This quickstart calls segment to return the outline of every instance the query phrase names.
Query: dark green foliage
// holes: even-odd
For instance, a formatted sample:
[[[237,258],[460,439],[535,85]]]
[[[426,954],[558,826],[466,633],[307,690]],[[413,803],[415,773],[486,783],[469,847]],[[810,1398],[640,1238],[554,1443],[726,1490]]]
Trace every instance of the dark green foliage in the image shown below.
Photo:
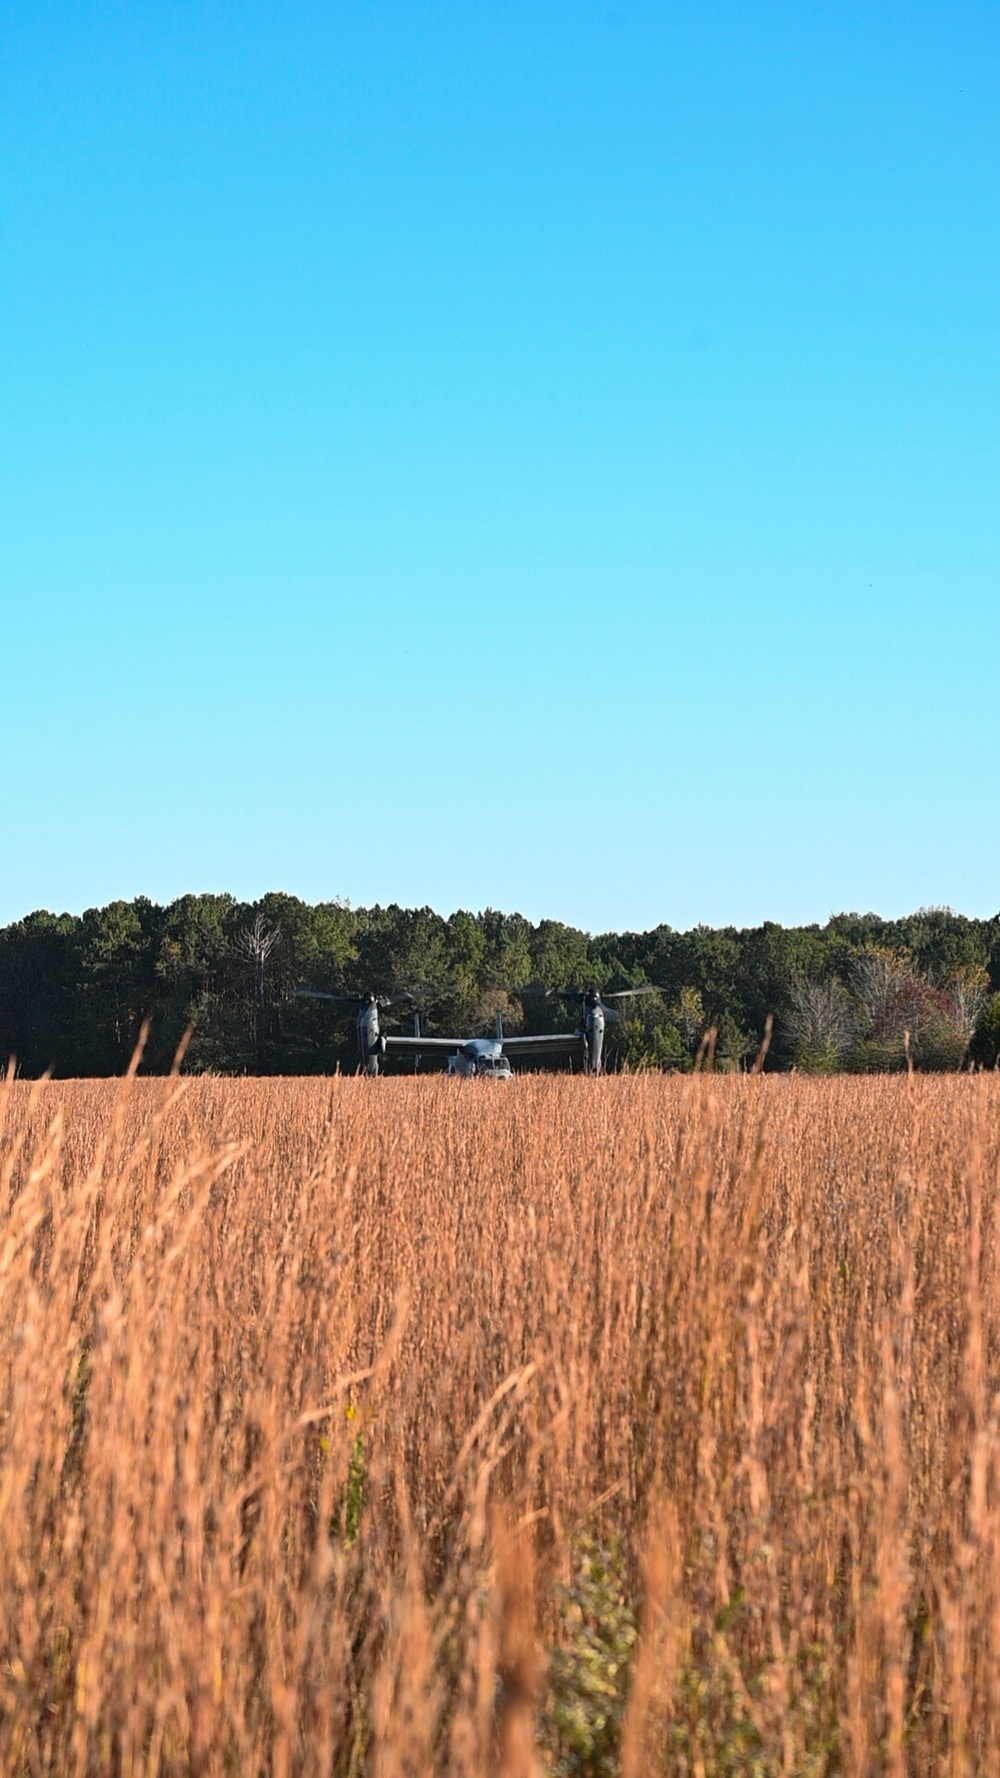
[[[291,896],[273,893],[250,905],[224,895],[190,895],[162,908],[143,898],[90,910],[79,917],[36,912],[0,931],[0,1057],[16,1056],[22,1074],[116,1074],[126,1067],[145,1019],[151,1022],[143,1067],[166,1072],[189,1025],[187,1069],[267,1073],[353,1072],[358,1061],[351,1019],[323,1003],[294,998],[297,983],[327,990],[414,989],[424,996],[424,1029],[431,1033],[487,1033],[501,1012],[507,1031],[563,1030],[572,1014],[543,990],[596,984],[607,990],[651,981],[664,992],[623,1005],[623,1023],[608,1027],[607,1065],[684,1070],[693,1067],[713,1029],[715,1067],[746,1068],[758,1049],[768,1013],[776,1015],[768,1068],[904,1068],[908,1058],[922,1070],[996,1064],[1000,1051],[1000,918],[977,922],[943,909],[924,910],[897,922],[856,914],[835,915],[825,927],[674,930],[664,924],[645,933],[591,935],[553,920],[532,924],[518,914],[456,912],[446,919],[429,908],[353,908],[338,900],[311,906]],[[858,973],[884,967],[888,984],[879,1002],[859,999]],[[409,1029],[406,1011],[399,1011],[396,1029]]]
[[[972,1045],[972,1055],[974,1060],[982,1066],[992,1068],[1000,1067],[1000,993],[993,993],[979,1021]]]
[[[635,1609],[627,1588],[621,1552],[585,1538],[575,1550],[574,1572],[569,1585],[560,1590],[559,1641],[550,1653],[548,1692],[541,1715],[540,1737],[552,1778],[611,1778],[618,1769],[618,1752],[637,1635]]]
[[[704,1778],[779,1778],[783,1765],[780,1734],[768,1717],[768,1660],[764,1655],[750,1666],[741,1666],[733,1651],[738,1625],[749,1616],[740,1590],[717,1620],[715,1636],[696,1631],[680,1674],[664,1766],[680,1774],[704,1773]],[[791,1755],[796,1778],[821,1778],[840,1769],[838,1701],[833,1687],[829,1651],[820,1644],[801,1643],[797,1652],[795,1678],[785,1723],[785,1758]]]
[[[331,1539],[339,1540],[346,1549],[353,1547],[359,1535],[367,1490],[367,1467],[364,1430],[358,1429],[351,1445],[347,1479],[337,1501],[329,1529]],[[320,1439],[320,1449],[326,1457],[331,1449],[329,1441],[325,1436]],[[355,1410],[348,1407],[347,1418],[349,1422],[355,1421]]]

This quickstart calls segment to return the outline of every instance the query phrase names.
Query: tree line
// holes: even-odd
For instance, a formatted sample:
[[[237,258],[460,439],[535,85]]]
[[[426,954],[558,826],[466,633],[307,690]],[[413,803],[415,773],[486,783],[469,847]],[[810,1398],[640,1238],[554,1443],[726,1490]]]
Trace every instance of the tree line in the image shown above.
[[[227,895],[187,895],[164,907],[142,897],[71,915],[38,911],[0,930],[0,1055],[12,1057],[23,1076],[111,1075],[126,1068],[143,1026],[148,1025],[143,1071],[166,1072],[189,1033],[183,1068],[229,1074],[353,1072],[357,1059],[350,1009],[294,997],[300,984],[333,992],[412,991],[428,1034],[489,1033],[501,1012],[507,1032],[571,1029],[574,1013],[551,992],[595,984],[606,991],[651,982],[663,992],[625,1003],[622,1022],[609,1028],[608,1066],[687,1070],[699,1063],[730,1070],[751,1065],[773,1014],[768,1067],[817,1071],[996,1066],[1000,1052],[1000,916],[979,921],[936,907],[890,922],[871,914],[836,914],[824,926],[671,929],[596,935],[548,919],[535,925],[518,914],[457,912],[445,918],[428,908],[355,908],[340,899],[313,905],[277,892],[247,904]],[[406,1031],[411,1014],[403,1007],[388,1016]]]

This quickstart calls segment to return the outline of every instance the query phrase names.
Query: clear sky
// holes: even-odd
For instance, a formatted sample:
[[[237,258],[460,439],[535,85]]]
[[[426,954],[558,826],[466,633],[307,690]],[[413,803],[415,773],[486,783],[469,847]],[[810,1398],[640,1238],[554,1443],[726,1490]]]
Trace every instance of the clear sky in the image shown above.
[[[5,0],[0,18],[0,916],[203,889],[513,909],[602,928],[821,919],[844,907],[894,914],[937,902],[985,916],[1000,908],[1000,536],[1000,9],[993,3],[562,0],[60,3]]]

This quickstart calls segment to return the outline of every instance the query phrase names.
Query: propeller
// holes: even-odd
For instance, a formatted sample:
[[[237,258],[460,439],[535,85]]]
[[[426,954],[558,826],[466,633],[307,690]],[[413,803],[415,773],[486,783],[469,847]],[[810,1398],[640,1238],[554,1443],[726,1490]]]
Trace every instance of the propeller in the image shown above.
[[[606,994],[602,993],[601,998],[603,1002],[637,996],[653,994],[660,994],[664,991],[661,987],[651,984],[645,984],[635,987],[616,991]]]
[[[663,993],[662,989],[653,984],[642,984],[637,986],[608,992],[592,989],[550,989],[546,991],[546,999],[556,998],[583,1005],[589,998],[595,991],[606,1022],[622,1023],[622,1013],[609,1002],[625,1000],[632,997]]]
[[[298,986],[294,991],[294,997],[318,999],[336,1003],[357,1006],[364,1004],[369,998],[369,994],[320,991]],[[380,1008],[387,1008],[408,1001],[414,1001],[420,997],[417,993],[407,990],[401,990],[391,994],[375,995],[374,999]]]
[[[361,996],[336,993],[311,989],[303,987],[295,987],[293,998],[310,998],[345,1004],[360,1004]]]
[[[643,984],[638,986],[610,992],[596,990],[606,1012],[610,1010],[606,1002],[637,996],[662,993],[664,989],[652,984]],[[584,1002],[591,989],[549,989],[545,991],[545,998],[558,998],[569,1001]]]

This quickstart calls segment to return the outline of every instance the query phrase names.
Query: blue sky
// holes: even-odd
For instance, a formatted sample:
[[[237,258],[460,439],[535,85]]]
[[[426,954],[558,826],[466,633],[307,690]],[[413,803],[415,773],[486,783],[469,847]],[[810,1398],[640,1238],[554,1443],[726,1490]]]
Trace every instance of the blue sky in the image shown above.
[[[520,910],[600,928],[820,919],[844,907],[896,913],[939,902],[985,916],[1000,908],[998,616],[1000,10],[985,4],[547,4],[27,4],[8,0],[0,15],[0,919],[143,892],[162,900],[198,888]]]

